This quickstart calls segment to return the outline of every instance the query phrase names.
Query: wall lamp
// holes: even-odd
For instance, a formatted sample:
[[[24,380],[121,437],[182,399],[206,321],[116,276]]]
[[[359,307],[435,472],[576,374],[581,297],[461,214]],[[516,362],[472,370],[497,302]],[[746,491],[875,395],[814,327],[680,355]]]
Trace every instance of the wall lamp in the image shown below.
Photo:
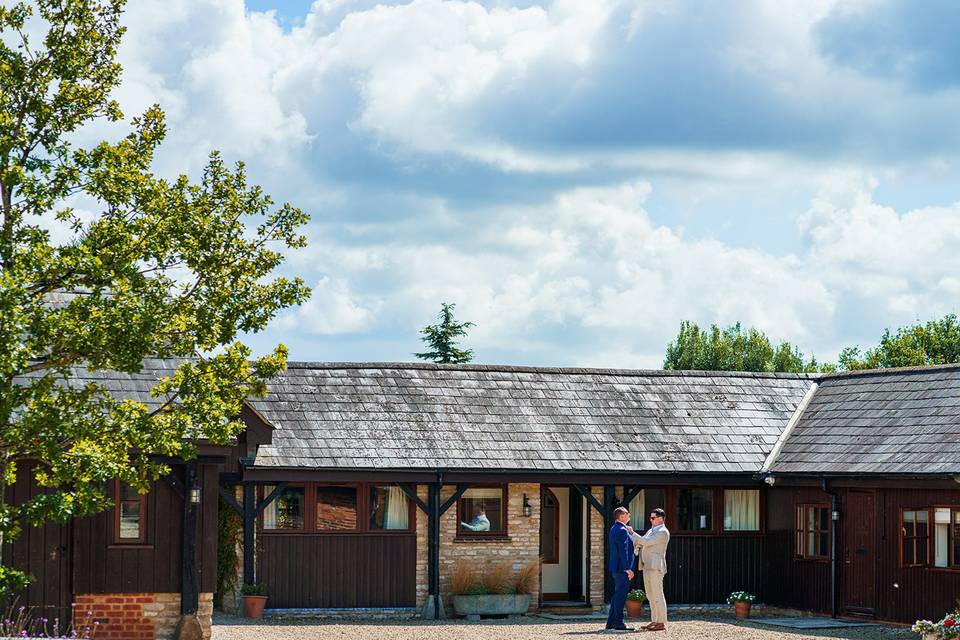
[[[523,494],[523,501],[522,505],[524,517],[530,517],[532,514],[532,506],[529,501],[527,494]]]
[[[189,500],[191,504],[195,505],[199,505],[201,501],[201,488],[194,486],[189,491]]]

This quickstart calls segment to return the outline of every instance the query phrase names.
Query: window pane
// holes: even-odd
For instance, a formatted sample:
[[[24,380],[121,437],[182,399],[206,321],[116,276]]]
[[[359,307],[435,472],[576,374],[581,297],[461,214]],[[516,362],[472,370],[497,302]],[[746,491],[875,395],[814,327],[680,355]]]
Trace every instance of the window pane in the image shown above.
[[[823,532],[819,534],[819,543],[818,556],[829,556],[830,553],[829,548],[829,533]]]
[[[650,527],[649,514],[652,509],[659,508],[665,508],[665,493],[664,489],[658,488],[649,488],[643,490],[633,499],[628,507],[630,511],[631,515],[630,525],[638,532],[646,531]]]
[[[923,565],[928,564],[928,539],[924,538],[918,538],[916,541],[916,558],[917,564]]]
[[[830,526],[830,509],[823,507],[817,509],[819,513],[819,520],[820,526],[818,527],[822,530],[829,530]]]
[[[712,503],[713,491],[708,489],[680,489],[678,493],[678,509],[679,529],[689,531],[710,530],[712,526]]]
[[[409,528],[409,499],[399,487],[393,486],[371,488],[370,505],[371,510],[370,521],[370,530],[405,530]]]
[[[316,491],[316,530],[321,531],[332,531],[355,530],[358,526],[358,502],[357,489],[353,487],[318,487]]]
[[[120,492],[119,501],[140,501],[140,495],[136,488],[124,484],[120,484]]]
[[[138,498],[136,501],[129,501],[121,502],[120,507],[120,518],[119,535],[120,539],[140,539],[141,535],[141,504]]]
[[[818,508],[814,507],[808,507],[806,510],[807,514],[806,521],[806,531],[815,531],[817,528],[817,520]]]
[[[951,565],[956,566],[960,565],[960,511],[954,510],[952,516],[952,547]]]
[[[502,518],[503,488],[477,488],[467,490],[460,501],[460,514],[461,518],[460,533],[477,533],[496,534],[505,533]]]
[[[724,529],[728,531],[759,531],[759,490],[724,490]]]
[[[905,511],[903,515],[903,520],[904,536],[916,536],[916,528],[915,524],[917,515],[917,511]]]
[[[263,511],[263,528],[269,530],[276,530],[291,529],[296,530],[304,528],[304,487],[286,487],[280,493]],[[273,492],[275,486],[264,486],[263,491],[264,499]]]
[[[817,534],[814,532],[809,532],[807,535],[807,548],[806,555],[812,557],[817,556]]]
[[[914,547],[914,543],[912,539],[903,541],[903,553],[904,565],[908,565],[907,566],[915,564]]]

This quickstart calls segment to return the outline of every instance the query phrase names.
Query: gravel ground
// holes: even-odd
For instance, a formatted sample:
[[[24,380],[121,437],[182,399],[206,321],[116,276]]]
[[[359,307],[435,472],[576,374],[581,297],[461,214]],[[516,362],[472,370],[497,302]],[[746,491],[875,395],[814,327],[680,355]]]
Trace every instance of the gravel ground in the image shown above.
[[[477,622],[453,621],[348,621],[264,623],[251,624],[239,618],[217,617],[211,640],[311,640],[315,639],[372,640],[539,640],[584,637],[619,637],[626,634],[611,634],[600,631],[604,622],[554,622],[535,617]],[[694,617],[678,617],[671,621],[667,632],[654,634],[653,638],[700,640],[796,640],[838,638],[853,640],[918,640],[908,628],[879,626],[842,629],[797,630],[774,627],[763,627],[751,622],[736,622],[732,616],[713,615]]]

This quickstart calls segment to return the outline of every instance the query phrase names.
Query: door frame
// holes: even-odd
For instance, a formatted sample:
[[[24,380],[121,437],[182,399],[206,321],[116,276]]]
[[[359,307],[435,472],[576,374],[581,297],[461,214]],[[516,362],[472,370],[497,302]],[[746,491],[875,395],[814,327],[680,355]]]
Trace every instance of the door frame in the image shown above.
[[[541,522],[538,532],[539,548],[542,553],[543,518],[543,497],[546,492],[550,492],[555,496],[554,489],[562,488],[568,491],[566,518],[561,517],[556,534],[559,539],[560,530],[567,530],[567,548],[561,553],[565,553],[567,565],[566,578],[567,589],[563,592],[545,592],[543,582],[541,568],[540,595],[541,604],[553,601],[587,601],[587,581],[582,565],[587,554],[586,546],[589,542],[589,532],[584,530],[584,521],[590,506],[583,507],[585,500],[572,485],[558,484],[540,484],[541,506]],[[575,500],[579,501],[578,508],[579,517],[574,519],[572,505]],[[580,593],[576,595],[573,577],[577,579]],[[574,544],[575,539],[580,544]]]

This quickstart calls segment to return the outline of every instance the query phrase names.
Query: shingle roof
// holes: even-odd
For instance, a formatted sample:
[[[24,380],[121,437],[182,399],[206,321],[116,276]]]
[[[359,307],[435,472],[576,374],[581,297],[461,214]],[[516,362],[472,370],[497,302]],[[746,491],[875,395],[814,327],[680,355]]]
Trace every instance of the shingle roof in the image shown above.
[[[858,372],[823,377],[811,401],[800,417],[770,468],[771,472],[844,473],[942,473],[947,474],[960,473],[960,365]]]
[[[780,374],[554,369],[466,365],[290,363],[287,371],[270,383],[267,397],[250,401],[253,407],[275,426],[272,444],[259,447],[256,467],[404,469],[435,469],[603,471],[757,472],[813,380],[806,376]]]
[[[119,401],[132,400],[146,404],[150,410],[158,408],[167,400],[163,397],[151,397],[151,390],[160,378],[173,374],[182,359],[144,359],[140,372],[131,374],[109,370],[92,372],[84,369],[73,369],[70,377],[64,383],[73,387],[91,382],[98,384],[108,391],[112,398]],[[22,380],[37,377],[41,374],[28,375],[18,378]]]

